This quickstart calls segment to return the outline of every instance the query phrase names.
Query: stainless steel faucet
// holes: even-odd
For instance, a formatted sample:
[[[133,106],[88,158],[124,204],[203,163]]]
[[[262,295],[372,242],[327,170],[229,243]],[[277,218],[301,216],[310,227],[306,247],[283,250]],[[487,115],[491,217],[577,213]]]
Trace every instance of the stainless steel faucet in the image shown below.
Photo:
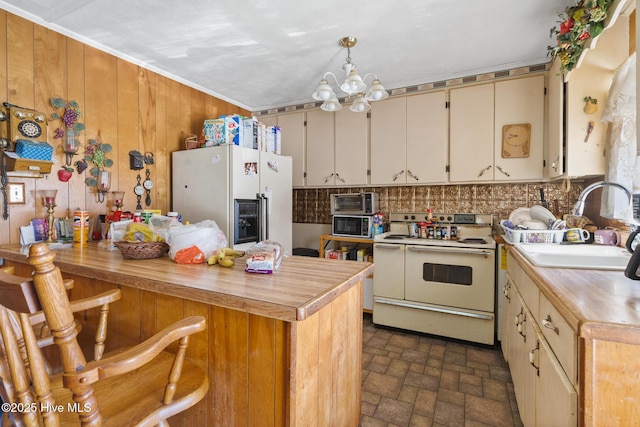
[[[595,189],[606,186],[611,186],[619,188],[625,192],[629,200],[630,205],[632,200],[633,195],[632,195],[631,191],[624,186],[614,182],[600,181],[592,184],[584,188],[572,210],[572,215],[577,216],[582,216],[584,208],[586,198],[589,193]]]

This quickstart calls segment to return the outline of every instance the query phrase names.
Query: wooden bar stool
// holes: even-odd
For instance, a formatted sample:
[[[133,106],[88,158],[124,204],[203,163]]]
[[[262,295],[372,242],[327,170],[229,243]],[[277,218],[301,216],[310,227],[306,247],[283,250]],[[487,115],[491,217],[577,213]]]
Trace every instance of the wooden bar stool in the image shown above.
[[[98,360],[87,362],[78,342],[73,312],[66,293],[60,271],[53,263],[55,255],[46,244],[38,243],[30,246],[29,263],[36,269],[31,279],[0,272],[0,335],[4,344],[0,357],[5,356],[16,401],[33,408],[33,412],[14,413],[15,417],[28,426],[43,424],[53,426],[66,425],[111,425],[118,426],[141,425],[168,425],[166,419],[191,407],[207,394],[208,380],[205,370],[185,358],[189,335],[206,330],[206,320],[200,316],[186,318],[164,329],[142,343],[130,348],[117,350]],[[49,376],[29,317],[41,310],[50,327],[54,342],[58,346],[64,373],[54,376]],[[10,315],[11,311],[16,312],[27,353],[27,364],[22,358]],[[170,344],[178,341],[176,354],[164,351]],[[54,408],[64,408],[60,413]]]

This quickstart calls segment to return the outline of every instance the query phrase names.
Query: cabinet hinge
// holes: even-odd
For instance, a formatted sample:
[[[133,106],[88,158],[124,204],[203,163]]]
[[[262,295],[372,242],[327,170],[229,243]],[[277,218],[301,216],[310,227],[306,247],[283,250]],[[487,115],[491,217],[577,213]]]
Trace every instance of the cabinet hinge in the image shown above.
[[[304,124],[305,128],[307,126],[307,122],[305,119]]]
[[[446,165],[445,168],[445,172],[448,173],[450,172],[450,165]]]
[[[450,101],[445,101],[445,109],[450,108]]]
[[[369,112],[367,112],[367,118],[370,119],[371,117],[371,113]]]
[[[368,177],[369,176],[371,175],[371,170],[369,169],[368,168],[366,173]]]
[[[543,168],[546,167],[546,160],[543,159]]]
[[[306,178],[307,177],[307,173],[306,170],[303,174],[303,177]]]
[[[548,88],[544,87],[544,95],[547,95],[547,89]]]

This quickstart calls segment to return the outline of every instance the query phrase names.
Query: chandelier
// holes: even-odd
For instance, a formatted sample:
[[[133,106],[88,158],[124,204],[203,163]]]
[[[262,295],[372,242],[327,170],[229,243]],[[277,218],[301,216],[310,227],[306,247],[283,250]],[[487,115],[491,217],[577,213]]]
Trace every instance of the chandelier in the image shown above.
[[[356,65],[351,62],[350,49],[356,45],[357,41],[356,37],[344,37],[338,41],[341,46],[347,49],[346,63],[343,64],[342,68],[347,76],[342,84],[339,83],[337,77],[331,72],[326,72],[320,82],[316,91],[312,95],[313,99],[318,100],[323,102],[320,108],[325,111],[336,111],[342,108],[336,94],[326,78],[331,75],[336,84],[347,96],[347,98],[354,98],[350,110],[356,112],[366,112],[371,108],[368,101],[377,101],[385,99],[389,96],[375,73],[368,73],[362,78],[356,73]],[[374,78],[367,92],[367,87],[364,81],[370,76]]]

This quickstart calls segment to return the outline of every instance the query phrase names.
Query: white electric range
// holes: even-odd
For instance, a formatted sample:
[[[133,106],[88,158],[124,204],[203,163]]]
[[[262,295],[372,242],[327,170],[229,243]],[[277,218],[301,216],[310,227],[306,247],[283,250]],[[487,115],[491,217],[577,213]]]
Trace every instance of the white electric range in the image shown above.
[[[374,237],[374,258],[376,266],[373,283],[373,323],[485,344],[493,345],[495,340],[496,244],[492,236],[492,216],[484,214],[452,213],[432,213],[390,213],[390,231]],[[420,228],[421,223],[425,223],[426,232],[415,231]]]

